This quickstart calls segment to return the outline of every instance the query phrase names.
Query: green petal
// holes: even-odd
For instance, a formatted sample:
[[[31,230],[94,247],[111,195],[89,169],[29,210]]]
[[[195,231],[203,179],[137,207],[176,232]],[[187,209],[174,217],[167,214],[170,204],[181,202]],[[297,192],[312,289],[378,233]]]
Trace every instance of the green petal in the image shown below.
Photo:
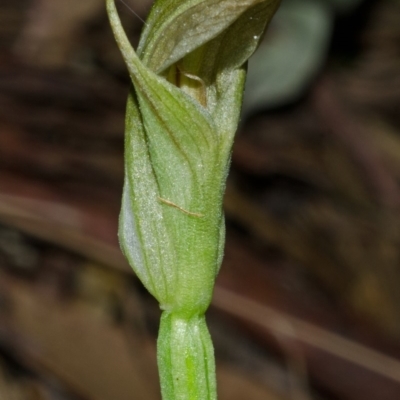
[[[197,76],[206,90],[206,107],[212,114],[221,142],[221,159],[228,161],[234,134],[237,128],[240,112],[245,75],[243,65],[256,49],[268,24],[278,7],[280,0],[250,1],[186,1],[160,0],[154,5],[141,39],[139,50],[144,63],[154,70],[161,71],[173,62],[182,59],[179,64],[184,75]],[[202,17],[197,16],[197,12],[201,13]]]
[[[152,168],[145,137],[145,133],[134,94],[132,92],[128,98],[126,118],[125,155],[125,179],[120,217],[119,232],[120,245],[130,264],[147,289],[162,303],[168,303],[170,298],[168,291],[173,290],[176,277],[174,273],[175,257],[172,243],[163,220],[163,209],[158,200],[159,193],[156,178]]]
[[[213,168],[215,163],[218,149],[218,137],[213,120],[207,110],[189,96],[179,89],[154,73],[143,65],[132,48],[122,28],[113,0],[108,0],[107,5],[113,31],[127,65],[139,100],[141,117],[146,131],[150,151],[154,157],[153,169],[159,170],[160,179],[163,174],[166,180],[175,181],[178,175],[182,175],[178,184],[187,183],[193,180],[197,180],[196,184],[202,185],[203,181],[207,178],[207,171]],[[190,205],[186,201],[180,204],[183,208]]]
[[[159,73],[195,49],[219,35],[245,12],[258,4],[278,4],[277,0],[243,0],[239,1],[225,0],[157,0],[154,5],[145,26],[138,49],[138,54],[145,64],[154,71]]]

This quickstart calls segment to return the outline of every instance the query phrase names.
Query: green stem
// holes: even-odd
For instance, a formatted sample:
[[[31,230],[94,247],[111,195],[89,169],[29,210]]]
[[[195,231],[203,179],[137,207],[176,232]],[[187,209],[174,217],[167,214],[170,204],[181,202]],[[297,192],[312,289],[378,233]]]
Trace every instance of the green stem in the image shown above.
[[[176,314],[165,311],[162,314],[157,345],[158,349],[158,362],[162,396],[163,400],[216,400],[217,396],[216,391],[215,366],[213,345],[207,328],[204,315],[194,317],[188,320],[180,317]]]

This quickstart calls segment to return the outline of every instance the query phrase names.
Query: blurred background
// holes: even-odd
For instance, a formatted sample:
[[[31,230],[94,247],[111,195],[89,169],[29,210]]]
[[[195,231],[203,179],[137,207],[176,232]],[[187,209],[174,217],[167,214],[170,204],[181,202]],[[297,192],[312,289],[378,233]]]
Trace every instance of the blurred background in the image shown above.
[[[208,318],[216,349],[220,400],[399,400],[400,396],[400,0],[284,0],[262,44],[250,63],[242,120],[235,144],[226,195],[227,239],[225,258]],[[137,280],[119,252],[116,233],[123,174],[123,138],[124,112],[129,80],[106,19],[104,0],[2,0],[0,4],[0,398],[6,400],[153,400],[160,399],[155,358],[155,342],[158,326],[159,309]],[[137,42],[151,0],[125,0],[119,3],[120,13],[133,44]]]

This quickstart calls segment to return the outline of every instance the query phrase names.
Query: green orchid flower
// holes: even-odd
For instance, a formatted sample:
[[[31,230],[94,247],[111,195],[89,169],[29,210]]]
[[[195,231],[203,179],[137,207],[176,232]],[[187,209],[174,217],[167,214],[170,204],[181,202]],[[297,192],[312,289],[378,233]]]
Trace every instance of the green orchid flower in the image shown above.
[[[216,400],[215,366],[213,348],[204,315],[211,301],[214,284],[222,259],[225,236],[222,202],[234,135],[238,125],[245,78],[245,63],[257,47],[267,25],[277,8],[280,0],[160,0],[155,3],[146,22],[137,51],[134,51],[123,29],[113,0],[107,0],[107,10],[113,32],[126,64],[133,84],[128,99],[126,116],[125,157],[125,176],[119,230],[121,248],[133,269],[148,290],[159,301],[162,311],[158,342],[158,360],[163,400]]]

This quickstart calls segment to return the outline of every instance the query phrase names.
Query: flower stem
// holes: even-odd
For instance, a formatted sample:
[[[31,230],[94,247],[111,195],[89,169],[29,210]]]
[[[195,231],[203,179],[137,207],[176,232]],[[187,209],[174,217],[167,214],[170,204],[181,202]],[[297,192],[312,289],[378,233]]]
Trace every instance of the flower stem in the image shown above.
[[[217,396],[216,391],[215,365],[213,345],[209,334],[204,315],[194,317],[187,319],[170,312],[164,311],[162,315],[161,320],[157,345],[158,351],[158,362],[162,396],[163,400],[216,400]]]

